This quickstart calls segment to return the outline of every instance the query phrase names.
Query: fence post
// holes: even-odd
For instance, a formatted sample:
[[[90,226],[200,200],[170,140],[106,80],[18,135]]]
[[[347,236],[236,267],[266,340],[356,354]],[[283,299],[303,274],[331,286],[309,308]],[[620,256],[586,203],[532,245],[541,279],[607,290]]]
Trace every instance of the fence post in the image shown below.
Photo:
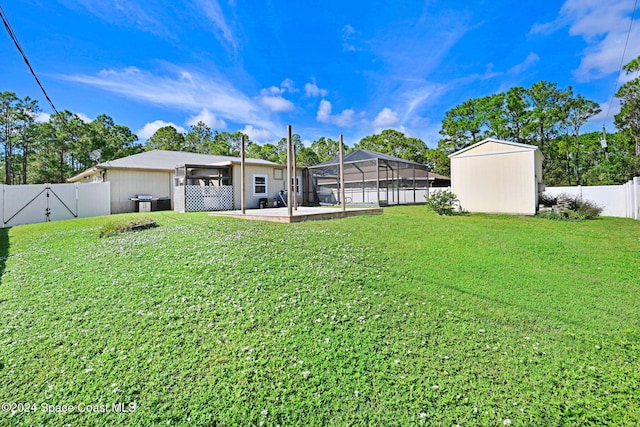
[[[633,189],[633,219],[640,219],[640,193],[640,181],[640,177],[634,177],[632,182],[633,184],[631,188]]]
[[[635,206],[633,193],[635,191],[633,179],[624,184],[625,191],[626,213],[626,217],[633,219],[634,217],[634,212]]]
[[[80,184],[76,182],[75,184],[74,182],[75,188],[75,209],[76,217],[78,218],[80,217],[79,212],[79,190],[78,185]]]

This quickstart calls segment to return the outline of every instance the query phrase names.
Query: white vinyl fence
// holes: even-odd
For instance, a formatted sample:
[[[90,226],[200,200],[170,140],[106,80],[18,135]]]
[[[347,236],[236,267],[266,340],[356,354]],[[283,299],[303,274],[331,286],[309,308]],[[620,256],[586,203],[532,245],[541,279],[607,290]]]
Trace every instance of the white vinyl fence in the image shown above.
[[[636,177],[623,185],[597,186],[550,187],[545,188],[545,193],[554,196],[562,194],[578,197],[582,199],[591,201],[604,208],[601,215],[606,216],[640,219],[640,177]]]
[[[0,185],[0,205],[1,227],[9,227],[17,225],[84,217],[110,215],[110,182],[100,183],[48,184],[20,185]]]

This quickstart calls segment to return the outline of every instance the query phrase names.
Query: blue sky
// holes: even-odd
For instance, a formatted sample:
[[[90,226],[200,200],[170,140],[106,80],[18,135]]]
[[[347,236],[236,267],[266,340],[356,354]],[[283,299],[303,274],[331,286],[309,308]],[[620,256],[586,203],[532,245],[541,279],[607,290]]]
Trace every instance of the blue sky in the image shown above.
[[[599,129],[607,118],[608,128],[619,107],[616,102],[609,106],[633,12],[634,0],[503,1],[430,1],[326,0],[322,1],[162,0],[14,0],[1,3],[30,61],[59,110],[68,109],[89,120],[104,113],[130,128],[144,141],[160,126],[172,124],[182,131],[200,119],[219,132],[243,130],[256,142],[274,142],[284,136],[287,123],[308,143],[322,136],[336,138],[342,133],[350,146],[361,138],[388,128],[398,129],[435,147],[444,112],[469,98],[483,96],[543,80],[555,82],[601,104],[603,112],[590,123],[590,129]],[[40,99],[44,114],[51,111],[5,31],[0,38],[0,90]],[[624,63],[640,55],[640,10],[632,27]]]

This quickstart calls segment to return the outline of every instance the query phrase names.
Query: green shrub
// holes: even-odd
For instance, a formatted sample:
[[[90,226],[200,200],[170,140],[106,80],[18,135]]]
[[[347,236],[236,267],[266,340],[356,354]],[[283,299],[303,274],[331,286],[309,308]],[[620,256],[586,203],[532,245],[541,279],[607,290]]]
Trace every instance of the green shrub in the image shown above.
[[[127,232],[136,230],[152,228],[158,226],[154,219],[147,217],[141,217],[139,218],[111,222],[104,225],[100,228],[99,237],[108,237]]]
[[[602,213],[603,207],[599,206],[593,202],[588,200],[582,200],[575,198],[570,200],[570,209],[580,213],[586,219],[593,219],[597,217]]]
[[[439,215],[444,215],[449,216],[459,214],[464,212],[456,195],[450,191],[446,190],[447,191],[436,191],[429,196],[425,196],[427,206]]]
[[[589,219],[593,219],[599,216],[604,208],[591,201],[582,199],[578,197],[564,194],[554,197],[543,194],[540,199],[542,204],[546,206],[553,206],[553,210],[539,213],[540,217],[554,220],[577,221],[581,221]],[[547,205],[550,201],[554,201],[551,205]]]
[[[557,204],[557,200],[558,198],[557,196],[553,196],[546,193],[542,193],[539,197],[539,204],[540,204],[546,207],[551,207]]]

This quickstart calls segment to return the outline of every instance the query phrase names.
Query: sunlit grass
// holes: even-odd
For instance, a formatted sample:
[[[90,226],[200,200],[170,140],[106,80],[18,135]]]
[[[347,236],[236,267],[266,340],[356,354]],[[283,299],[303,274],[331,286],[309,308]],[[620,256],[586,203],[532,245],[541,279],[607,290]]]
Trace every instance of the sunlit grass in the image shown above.
[[[105,222],[122,220],[120,216],[16,227],[8,231],[9,246],[0,291],[0,402],[36,404],[35,412],[0,412],[0,425],[130,425],[134,426],[333,425],[640,425],[640,222],[607,218],[575,224],[506,216],[439,217],[418,206],[385,209],[385,215],[296,224],[274,224],[168,212],[150,214],[160,227],[98,239],[98,232]],[[128,413],[100,410],[115,403],[136,404]],[[46,405],[75,405],[72,412],[46,412]]]

